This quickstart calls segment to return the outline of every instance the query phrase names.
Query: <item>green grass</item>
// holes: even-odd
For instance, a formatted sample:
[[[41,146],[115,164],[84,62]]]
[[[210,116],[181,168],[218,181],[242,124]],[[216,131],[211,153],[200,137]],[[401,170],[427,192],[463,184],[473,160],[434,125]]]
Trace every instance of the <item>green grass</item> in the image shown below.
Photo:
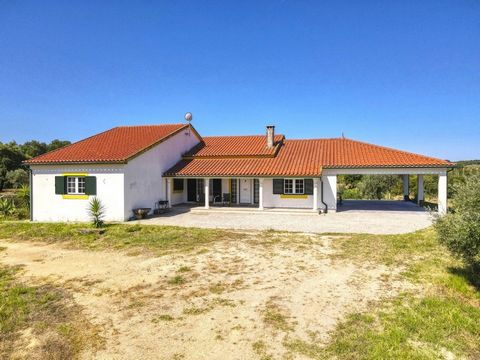
[[[181,285],[185,283],[186,282],[185,278],[179,275],[176,275],[168,280],[168,284],[173,285]]]
[[[288,350],[315,359],[335,358],[340,359],[437,359],[449,353],[459,357],[480,358],[480,276],[462,268],[460,263],[454,259],[438,244],[433,230],[428,229],[411,234],[386,236],[366,235],[357,235],[343,238],[335,244],[340,252],[339,257],[356,261],[367,261],[395,266],[402,266],[406,269],[402,276],[417,285],[417,290],[404,293],[392,300],[372,304],[370,310],[362,313],[353,313],[337,326],[331,335],[331,341],[325,345],[293,338],[285,341],[284,345]]]
[[[14,355],[22,331],[29,328],[33,336],[37,338],[39,343],[36,348],[30,349],[41,358],[77,358],[83,348],[88,345],[95,346],[99,344],[99,339],[93,326],[84,319],[78,306],[70,304],[69,297],[63,290],[50,286],[29,286],[22,283],[17,280],[18,267],[10,267],[0,266],[0,358],[10,358]]]
[[[83,233],[79,231],[90,226],[83,224],[47,223],[15,222],[0,222],[0,239],[8,239],[26,241],[39,241],[51,243],[62,243],[72,247],[96,250],[111,249],[119,249],[128,250],[133,253],[146,252],[152,252],[157,255],[173,252],[185,252],[197,249],[204,245],[220,240],[240,239],[246,235],[224,230],[188,228],[169,226],[150,226],[119,224],[110,224],[106,225],[104,234],[93,233]]]

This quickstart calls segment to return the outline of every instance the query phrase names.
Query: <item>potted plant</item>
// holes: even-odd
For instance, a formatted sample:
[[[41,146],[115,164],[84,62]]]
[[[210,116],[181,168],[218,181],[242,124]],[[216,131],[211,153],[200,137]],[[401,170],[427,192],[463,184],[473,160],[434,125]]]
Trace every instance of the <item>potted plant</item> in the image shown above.
[[[137,220],[144,219],[149,212],[150,212],[151,208],[135,208],[137,209],[133,209],[133,211],[134,215]]]

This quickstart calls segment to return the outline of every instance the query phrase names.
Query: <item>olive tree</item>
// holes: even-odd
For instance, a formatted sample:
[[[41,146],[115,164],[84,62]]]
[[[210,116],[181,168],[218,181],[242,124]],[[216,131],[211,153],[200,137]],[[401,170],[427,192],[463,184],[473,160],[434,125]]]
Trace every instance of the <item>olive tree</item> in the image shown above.
[[[480,174],[471,174],[462,181],[454,185],[453,211],[446,215],[441,217],[437,217],[435,224],[435,228],[438,234],[439,240],[444,245],[456,256],[462,259],[468,265],[476,270],[480,270]]]

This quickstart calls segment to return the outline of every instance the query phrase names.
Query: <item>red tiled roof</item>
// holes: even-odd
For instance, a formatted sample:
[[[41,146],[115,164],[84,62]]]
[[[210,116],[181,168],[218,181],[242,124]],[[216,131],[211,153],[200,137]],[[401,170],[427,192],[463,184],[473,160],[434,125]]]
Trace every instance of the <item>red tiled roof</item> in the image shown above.
[[[107,163],[124,162],[136,155],[148,149],[188,126],[187,124],[167,124],[163,125],[129,126],[121,127],[117,127],[64,147],[25,161],[26,164],[72,163]]]
[[[164,174],[168,176],[299,176],[319,176],[324,168],[358,168],[381,167],[450,167],[454,164],[447,161],[393,149],[342,138],[336,139],[284,140],[283,144],[275,157],[239,158],[188,158],[181,161]],[[218,137],[217,142],[228,141],[226,137]]]
[[[232,157],[263,156],[273,156],[284,138],[284,135],[276,135],[274,141],[276,146],[269,148],[267,147],[266,136],[258,135],[252,136],[223,136],[203,137],[203,141],[184,155],[186,157]]]

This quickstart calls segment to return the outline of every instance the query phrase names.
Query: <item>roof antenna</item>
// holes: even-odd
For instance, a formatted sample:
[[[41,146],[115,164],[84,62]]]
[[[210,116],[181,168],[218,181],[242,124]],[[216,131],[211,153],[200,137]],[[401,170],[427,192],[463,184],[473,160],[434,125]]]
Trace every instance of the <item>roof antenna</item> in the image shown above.
[[[342,133],[342,138],[345,139],[345,136],[343,130]]]
[[[190,136],[191,122],[193,119],[193,114],[191,112],[187,112],[184,117],[184,118],[187,122],[189,124],[188,128],[188,132],[187,135]]]

